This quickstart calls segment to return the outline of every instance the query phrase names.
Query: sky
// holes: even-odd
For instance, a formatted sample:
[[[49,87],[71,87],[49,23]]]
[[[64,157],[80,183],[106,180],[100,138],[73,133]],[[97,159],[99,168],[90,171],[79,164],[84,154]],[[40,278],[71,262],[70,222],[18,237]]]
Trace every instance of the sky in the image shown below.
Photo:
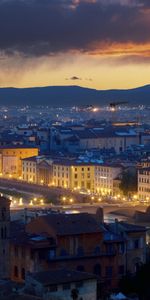
[[[0,0],[0,87],[6,87],[10,86],[19,87],[62,85],[77,85],[99,89],[124,88],[130,88],[150,84],[150,0]]]

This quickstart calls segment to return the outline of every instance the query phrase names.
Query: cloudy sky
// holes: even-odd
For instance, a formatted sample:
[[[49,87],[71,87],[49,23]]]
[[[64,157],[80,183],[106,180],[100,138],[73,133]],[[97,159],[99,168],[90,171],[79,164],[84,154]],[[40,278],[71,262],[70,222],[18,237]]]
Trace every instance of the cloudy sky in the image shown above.
[[[86,86],[99,89],[120,88],[126,88],[138,86],[150,83],[150,0],[0,0],[0,86],[15,86],[20,87],[54,85],[77,85]]]

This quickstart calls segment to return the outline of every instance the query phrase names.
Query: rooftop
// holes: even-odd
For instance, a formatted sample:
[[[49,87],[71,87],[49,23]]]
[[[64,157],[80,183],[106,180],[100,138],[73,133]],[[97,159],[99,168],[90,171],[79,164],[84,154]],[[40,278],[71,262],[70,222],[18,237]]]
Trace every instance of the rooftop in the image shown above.
[[[45,216],[41,216],[30,222],[27,226],[27,232],[28,230],[32,232],[32,226],[35,228],[39,221],[40,227],[40,229],[37,233],[49,231],[49,227],[52,228],[56,235],[73,235],[89,233],[100,233],[102,230],[93,216],[87,213],[73,214],[65,214],[59,213],[61,214],[50,214]]]
[[[84,281],[92,279],[96,279],[96,276],[92,274],[83,272],[66,270],[67,269],[61,269],[57,270],[47,271],[44,272],[32,273],[28,276],[31,276],[36,280],[45,286],[48,286],[56,284],[63,284],[67,283]]]

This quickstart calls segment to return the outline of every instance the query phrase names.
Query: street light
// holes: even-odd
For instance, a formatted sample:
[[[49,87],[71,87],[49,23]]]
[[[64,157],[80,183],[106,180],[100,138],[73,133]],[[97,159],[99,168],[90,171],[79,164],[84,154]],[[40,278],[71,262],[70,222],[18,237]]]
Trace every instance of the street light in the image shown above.
[[[44,205],[44,200],[42,198],[40,201],[41,206],[42,205]]]
[[[19,205],[22,206],[23,205],[23,201],[22,200],[24,199],[20,198],[19,201]]]

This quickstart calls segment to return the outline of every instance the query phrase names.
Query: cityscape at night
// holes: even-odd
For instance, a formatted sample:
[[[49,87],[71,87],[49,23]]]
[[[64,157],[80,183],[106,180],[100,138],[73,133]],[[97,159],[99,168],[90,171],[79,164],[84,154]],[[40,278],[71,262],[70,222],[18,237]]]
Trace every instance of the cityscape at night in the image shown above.
[[[0,0],[0,300],[150,300],[149,276],[150,272],[150,81],[150,4],[148,0]]]

